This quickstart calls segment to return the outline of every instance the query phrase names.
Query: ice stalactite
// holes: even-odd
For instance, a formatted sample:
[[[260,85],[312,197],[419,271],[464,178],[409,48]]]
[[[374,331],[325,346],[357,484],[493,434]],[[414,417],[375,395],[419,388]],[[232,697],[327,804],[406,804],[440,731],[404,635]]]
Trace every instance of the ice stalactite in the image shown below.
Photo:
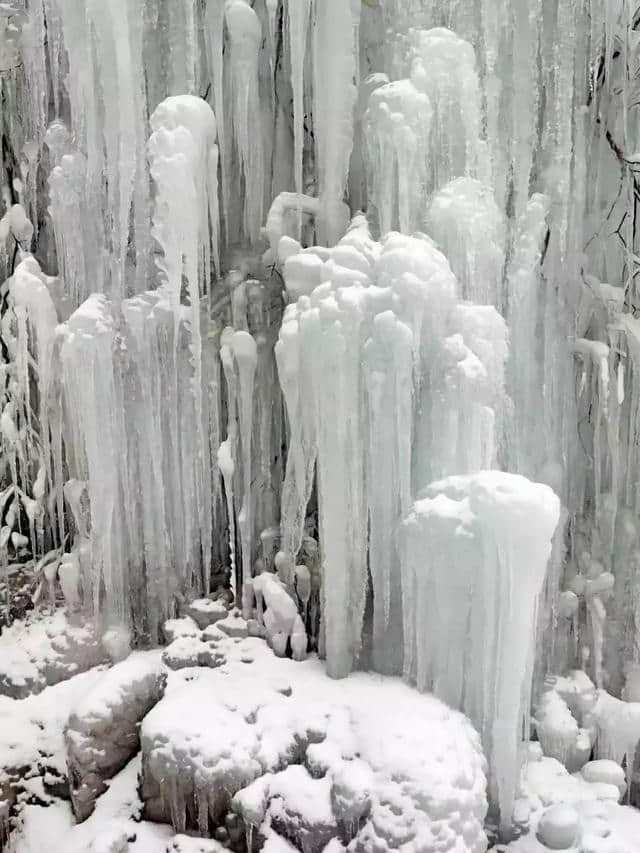
[[[364,603],[362,593],[368,551],[374,598],[374,652],[382,669],[402,644],[399,637],[391,638],[402,609],[399,564],[393,539],[384,533],[395,526],[406,511],[415,482],[428,482],[429,472],[452,474],[461,460],[472,469],[485,460],[493,460],[495,412],[503,396],[506,343],[504,322],[492,307],[455,305],[456,282],[446,261],[427,239],[390,233],[380,244],[371,240],[364,222],[357,217],[343,239],[329,252],[305,250],[288,258],[284,266],[285,284],[292,294],[304,294],[286,310],[276,354],[291,430],[292,458],[288,464],[283,491],[283,523],[288,522],[296,532],[317,454],[320,540],[324,567],[323,616],[325,623],[328,672],[338,676],[352,669],[359,654]],[[448,329],[474,361],[486,392],[479,405],[473,397],[438,395],[439,373],[446,361]],[[470,435],[461,428],[452,432],[449,420],[460,417],[483,438],[474,465],[466,460]],[[444,435],[451,446],[449,457],[440,446]],[[483,428],[469,416],[472,410],[484,423]]]
[[[427,216],[427,229],[447,258],[460,284],[462,297],[480,304],[493,305],[502,312],[505,307],[505,295],[503,291],[506,233],[504,217],[494,200],[492,190],[472,178],[456,178],[438,191],[433,198]]]
[[[10,291],[17,323],[16,352],[15,362],[18,375],[18,385],[27,392],[31,387],[30,370],[31,347],[33,347],[39,368],[37,375],[38,398],[25,400],[25,409],[21,416],[29,423],[37,418],[40,440],[40,462],[47,489],[55,482],[53,468],[53,448],[55,424],[50,422],[51,410],[51,398],[56,380],[55,373],[54,351],[57,314],[46,279],[34,257],[27,256],[17,267],[10,285]],[[32,542],[33,552],[37,552],[36,543]]]
[[[462,302],[454,308],[450,322],[452,334],[444,340],[440,372],[433,378],[432,445],[431,476],[437,478],[456,471],[472,472],[499,466],[507,401],[504,392],[504,372],[507,355],[507,332],[503,317],[491,306],[481,306]]]
[[[62,342],[60,354],[65,395],[65,409],[67,420],[67,440],[73,450],[74,476],[87,481],[91,512],[91,568],[90,589],[96,614],[102,607],[117,620],[124,620],[127,612],[127,559],[123,520],[118,513],[121,467],[123,461],[119,456],[119,450],[123,445],[114,371],[113,353],[115,345],[116,328],[105,297],[96,294],[83,303],[61,330]]]
[[[169,73],[168,90],[168,95],[196,94],[199,68],[198,41],[196,10],[197,4],[192,0],[186,0],[180,3],[167,3],[165,7],[167,12],[168,50]]]
[[[541,321],[539,303],[541,283],[540,263],[548,230],[550,200],[545,195],[535,194],[529,201],[525,211],[518,221],[513,250],[507,273],[508,320],[510,335],[518,344],[512,351],[508,367],[509,375],[508,385],[514,413],[511,466],[520,473],[530,475],[543,463],[544,457],[540,428],[532,429],[532,425],[540,423],[543,392],[543,380],[540,369],[538,325]]]
[[[487,151],[480,137],[480,90],[474,50],[470,44],[448,29],[437,28],[429,30],[412,30],[410,34],[412,64],[411,78],[415,85],[428,95],[433,111],[429,165],[429,189],[439,189],[456,177],[469,176],[484,180],[488,178]]]
[[[485,471],[469,477],[452,477],[429,486],[405,519],[402,529],[402,579],[405,605],[405,670],[422,689],[429,689],[453,707],[463,708],[479,729],[491,764],[493,785],[504,829],[509,827],[519,768],[519,733],[528,721],[537,599],[542,587],[561,505],[550,488],[519,476],[495,471]]]
[[[38,227],[37,190],[37,174],[47,122],[48,93],[44,45],[46,36],[45,20],[42,0],[29,5],[27,21],[23,24],[21,42],[26,82],[27,108],[22,117],[24,125],[23,131],[25,138],[22,150],[21,167],[22,178],[26,186],[29,214],[37,234]]]
[[[429,181],[430,155],[429,142],[431,130],[432,108],[428,96],[416,87],[411,78],[380,85],[372,91],[363,121],[368,163],[368,185],[370,201],[378,212],[380,231],[382,235],[395,227],[406,233],[421,227],[424,200]]]
[[[165,278],[164,284],[174,318],[174,343],[173,368],[171,372],[174,396],[178,395],[178,379],[177,366],[183,285],[186,279],[187,296],[190,306],[190,349],[193,372],[190,383],[194,400],[196,431],[194,485],[195,495],[202,495],[205,488],[204,474],[208,468],[209,446],[203,398],[201,296],[210,290],[211,252],[215,266],[219,269],[218,248],[219,221],[217,187],[218,150],[216,143],[216,121],[212,110],[205,101],[193,95],[169,97],[157,107],[151,119],[152,134],[149,141],[150,168],[157,189],[152,232],[163,251],[163,257],[156,261]],[[204,530],[212,513],[206,503],[198,502],[195,523],[198,530]],[[172,408],[171,416],[175,431],[180,411]],[[211,552],[209,547],[203,557],[210,562]]]
[[[299,195],[303,192],[303,169],[304,123],[305,114],[304,105],[304,75],[306,59],[309,24],[312,4],[311,0],[287,0],[287,20],[289,39],[289,47],[291,70],[291,82],[293,94],[294,150],[294,168],[295,190]]]
[[[214,111],[217,123],[220,155],[221,189],[221,201],[222,219],[226,233],[228,226],[230,195],[227,154],[226,149],[227,138],[226,133],[224,97],[224,65],[223,60],[224,38],[224,24],[225,0],[207,0],[204,24],[204,37],[206,49],[208,67],[212,78],[212,88]]]
[[[232,352],[237,373],[238,390],[237,403],[238,407],[239,437],[242,465],[242,504],[238,515],[242,552],[242,563],[241,580],[251,575],[252,551],[252,495],[251,491],[252,475],[252,437],[254,398],[254,382],[257,359],[256,342],[250,334],[242,329],[232,333],[229,340],[229,345]]]
[[[356,97],[355,81],[357,72],[354,50],[354,30],[357,26],[353,4],[342,0],[327,0],[313,5],[312,15],[313,49],[313,109],[318,191],[321,208],[318,220],[319,240],[321,244],[333,246],[342,235],[340,210],[347,182],[353,130],[353,113]]]
[[[262,225],[265,184],[265,168],[262,133],[252,125],[260,120],[260,106],[258,72],[259,53],[263,35],[260,21],[256,13],[246,0],[228,0],[225,9],[225,22],[228,35],[229,63],[229,107],[227,114],[231,114],[234,145],[244,186],[242,205],[242,231],[252,242],[258,239]]]

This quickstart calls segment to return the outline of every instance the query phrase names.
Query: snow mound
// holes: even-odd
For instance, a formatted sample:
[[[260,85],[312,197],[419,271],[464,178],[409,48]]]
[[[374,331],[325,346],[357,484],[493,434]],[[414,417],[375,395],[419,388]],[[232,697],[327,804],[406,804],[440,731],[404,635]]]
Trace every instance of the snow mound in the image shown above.
[[[618,804],[625,776],[619,765],[609,761],[595,761],[587,763],[579,773],[572,774],[555,758],[543,756],[539,743],[530,743],[528,747],[528,763],[523,767],[514,807],[514,824],[522,836],[504,847],[508,853],[545,853],[549,850],[564,850],[573,853],[633,853],[638,850],[638,840],[640,836],[640,811]]]
[[[298,662],[276,657],[262,640],[229,638],[217,642],[228,661],[218,669],[184,669],[169,674],[165,696],[146,717],[141,726],[143,811],[146,819],[171,822],[177,832],[193,831],[212,837],[237,812],[247,836],[255,834],[268,845],[294,844],[294,849],[321,850],[333,839],[356,850],[486,851],[483,820],[486,812],[485,765],[478,736],[468,720],[433,697],[416,692],[397,679],[358,673],[338,682],[328,679],[321,663],[314,659]]]
[[[96,798],[106,789],[106,780],[110,779],[126,765],[139,749],[138,727],[140,722],[162,695],[165,681],[159,655],[155,652],[138,652],[109,669],[86,696],[74,707],[65,730],[71,798],[75,815],[82,821],[93,812]]]
[[[57,610],[49,615],[35,614],[26,619],[3,629],[0,639],[0,694],[17,699],[22,699],[33,693],[41,692],[46,686],[56,684],[103,662],[104,655],[96,635],[89,625],[74,625],[70,623],[64,610]]]

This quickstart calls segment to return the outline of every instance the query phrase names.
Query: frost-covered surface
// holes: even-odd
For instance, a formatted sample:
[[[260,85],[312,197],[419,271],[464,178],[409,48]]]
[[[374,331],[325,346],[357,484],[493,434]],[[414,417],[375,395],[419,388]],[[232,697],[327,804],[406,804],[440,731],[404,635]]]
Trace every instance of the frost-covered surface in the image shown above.
[[[401,849],[404,843],[425,851],[438,840],[444,850],[486,850],[482,823],[486,809],[484,763],[477,735],[465,718],[428,696],[421,695],[397,680],[358,673],[339,683],[329,680],[317,659],[299,663],[275,657],[262,640],[249,638],[240,641],[224,640],[227,663],[214,670],[182,670],[170,676],[165,697],[145,719],[141,729],[144,809],[147,818],[171,820],[180,832],[190,825],[204,833],[230,806],[243,816],[247,830],[268,834],[269,827],[301,846],[306,838],[314,851],[333,836],[354,840],[355,849]]]
[[[46,686],[69,678],[75,674],[91,668],[104,660],[105,656],[95,631],[83,620],[70,619],[64,610],[56,610],[49,614],[32,613],[27,618],[3,629],[0,635],[0,695],[21,698],[40,691]]]

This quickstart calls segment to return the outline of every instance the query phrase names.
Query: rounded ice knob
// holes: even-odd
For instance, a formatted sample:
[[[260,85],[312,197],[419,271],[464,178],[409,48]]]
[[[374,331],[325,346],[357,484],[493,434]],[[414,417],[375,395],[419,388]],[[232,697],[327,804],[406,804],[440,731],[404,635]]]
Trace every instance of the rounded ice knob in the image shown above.
[[[571,590],[566,590],[559,595],[558,609],[560,614],[561,615],[566,618],[572,618],[578,610],[579,602],[578,596]]]
[[[606,759],[599,759],[588,762],[581,770],[581,774],[586,781],[592,783],[605,783],[617,787],[622,798],[626,790],[626,782],[625,773],[621,766],[615,761]]]
[[[578,814],[572,807],[562,804],[558,804],[547,809],[542,816],[538,825],[537,834],[538,841],[549,849],[554,850],[568,850],[574,845],[578,838],[580,827],[580,822]]]

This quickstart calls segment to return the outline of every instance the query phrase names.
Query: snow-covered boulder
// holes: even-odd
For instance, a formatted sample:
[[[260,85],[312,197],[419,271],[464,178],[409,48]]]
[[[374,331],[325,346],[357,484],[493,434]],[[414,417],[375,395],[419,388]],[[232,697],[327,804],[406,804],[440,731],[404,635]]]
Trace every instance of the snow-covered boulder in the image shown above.
[[[58,610],[48,616],[33,613],[26,619],[3,629],[0,639],[0,695],[21,699],[43,690],[46,686],[56,684],[93,667],[105,660],[105,653],[94,630],[89,625],[77,625],[68,620],[65,610]]]
[[[276,657],[263,641],[253,638],[224,638],[216,646],[227,657],[224,665],[215,669],[184,669],[169,674],[166,695],[144,719],[141,728],[144,818],[172,824],[177,833],[192,832],[241,847],[245,828],[268,849],[322,851],[335,840],[333,847],[352,844],[355,851],[428,850],[484,852],[487,844],[483,824],[487,806],[485,768],[479,738],[467,719],[433,697],[419,693],[397,679],[358,673],[338,682],[328,678],[321,663],[313,659],[300,662]]]
[[[289,765],[282,772],[265,774],[234,796],[233,806],[242,816],[245,826],[250,826],[258,833],[264,822],[282,836],[293,841],[297,848],[309,853],[321,853],[330,840],[338,835],[338,824],[332,808],[331,783],[327,777],[314,779],[303,765]]]
[[[196,624],[202,630],[215,623],[226,618],[228,614],[228,610],[223,601],[218,599],[203,598],[195,600],[187,606],[186,613]]]
[[[165,648],[162,654],[162,660],[169,669],[177,670],[183,668],[200,666],[213,667],[221,665],[225,660],[224,654],[217,650],[215,643],[202,641],[199,637],[183,636],[175,639]]]
[[[238,614],[230,613],[223,619],[215,623],[215,627],[219,629],[228,636],[234,638],[246,638],[248,634],[247,622]]]
[[[166,620],[163,626],[163,633],[167,644],[171,644],[176,639],[183,637],[198,637],[200,634],[200,629],[194,620],[188,615],[183,617]]]
[[[106,788],[105,782],[121,770],[139,749],[139,723],[162,696],[165,680],[158,653],[152,652],[141,652],[133,654],[107,671],[88,694],[80,700],[71,713],[65,732],[71,799],[74,812],[78,820],[84,820],[92,813],[96,799]]]

